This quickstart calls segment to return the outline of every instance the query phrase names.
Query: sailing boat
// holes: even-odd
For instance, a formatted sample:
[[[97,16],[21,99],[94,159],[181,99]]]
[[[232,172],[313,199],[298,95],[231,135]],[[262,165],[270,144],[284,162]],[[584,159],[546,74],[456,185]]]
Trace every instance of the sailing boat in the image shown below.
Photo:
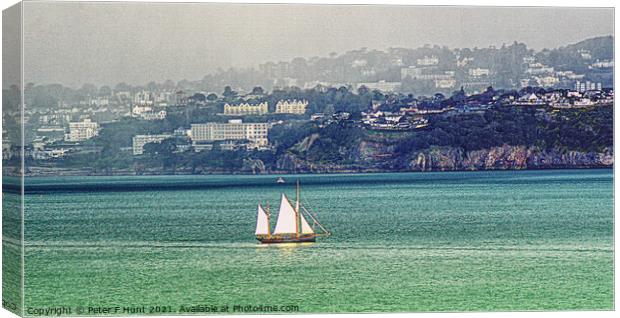
[[[276,227],[273,233],[271,233],[269,205],[266,210],[259,203],[255,235],[257,239],[262,243],[285,243],[308,242],[315,242],[317,236],[329,236],[331,233],[324,228],[310,213],[306,208],[300,205],[300,184],[297,180],[296,198],[295,205],[292,204],[285,194],[281,193],[281,199]],[[310,226],[303,214],[305,213],[313,222],[313,226]],[[315,231],[316,227],[320,229],[320,234]]]

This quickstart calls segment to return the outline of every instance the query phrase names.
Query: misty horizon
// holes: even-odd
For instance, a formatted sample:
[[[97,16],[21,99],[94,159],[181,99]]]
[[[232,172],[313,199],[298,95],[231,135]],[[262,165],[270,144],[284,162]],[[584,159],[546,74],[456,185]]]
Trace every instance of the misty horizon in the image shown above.
[[[420,48],[426,45],[454,48],[486,48],[519,42],[536,51],[561,47],[594,37],[613,36],[613,8],[569,8],[393,6],[373,5],[348,6],[336,5],[264,5],[189,3],[171,5],[164,3],[64,3],[28,2],[24,5],[24,57],[29,66],[24,75],[24,83],[59,84],[70,87],[79,87],[85,83],[112,86],[122,82],[132,85],[145,85],[150,82],[179,81],[196,81],[221,69],[257,69],[258,65],[268,62],[290,61],[294,58],[328,57],[333,51],[339,55],[359,49],[386,51],[391,48]]]
[[[118,84],[124,83],[131,86],[145,86],[152,82],[159,84],[169,81],[171,81],[177,84],[182,81],[188,81],[192,82],[202,80],[205,76],[218,74],[218,72],[225,71],[230,69],[239,70],[249,69],[258,70],[258,66],[264,64],[272,62],[276,64],[282,62],[289,62],[293,59],[300,58],[307,60],[314,58],[329,58],[329,54],[322,56],[304,56],[294,57],[288,60],[270,61],[265,61],[259,62],[255,65],[244,67],[239,67],[231,66],[227,68],[221,68],[205,74],[198,78],[187,78],[181,77],[176,79],[172,78],[153,79],[140,83],[133,83],[125,81],[121,81],[113,83],[106,83],[102,84],[96,83],[86,82],[73,86],[58,82],[41,83],[33,82],[25,82],[25,84],[31,83],[37,85],[48,85],[59,84],[73,89],[77,89],[86,84],[91,84],[97,86],[97,87],[106,86],[112,87]],[[445,47],[444,45],[432,44],[427,44],[417,47],[391,47],[383,49],[368,48],[368,51],[379,51],[386,52],[390,49],[396,49],[400,48],[407,49],[415,49],[425,47]],[[536,52],[555,49],[560,47],[577,43],[589,39],[599,37],[605,37],[609,36],[613,37],[615,35],[607,34],[583,39],[583,40],[572,43],[568,43],[554,48],[544,48],[541,50],[536,50]],[[508,46],[514,43],[515,41],[510,42],[506,42],[499,45],[489,45],[485,47],[476,47],[479,49],[494,47],[500,47],[504,44]],[[340,56],[351,51],[355,51],[363,49],[362,47],[350,49],[345,52],[333,52]],[[452,50],[459,49],[468,49],[465,47],[455,48],[447,47]],[[470,47],[469,49],[474,49],[474,47]],[[526,45],[528,43],[522,43]]]

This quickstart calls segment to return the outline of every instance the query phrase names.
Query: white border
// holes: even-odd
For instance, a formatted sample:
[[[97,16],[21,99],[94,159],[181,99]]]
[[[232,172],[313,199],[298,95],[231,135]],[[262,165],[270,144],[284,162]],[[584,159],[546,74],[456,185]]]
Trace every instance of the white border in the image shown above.
[[[438,0],[431,1],[425,0],[340,0],[282,0],[278,1],[268,0],[250,0],[238,1],[234,0],[204,1],[160,0],[133,0],[137,2],[210,2],[233,3],[280,3],[303,4],[368,4],[391,5],[415,5],[438,6],[489,6],[512,7],[518,6],[547,7],[559,6],[564,7],[616,7],[616,1],[610,0],[595,0],[581,1],[567,0],[563,1],[541,0],[509,0],[500,2],[488,0],[460,0],[456,1]],[[583,311],[571,312],[483,312],[461,313],[424,313],[364,314],[364,316],[373,317],[437,317],[441,318],[454,316],[471,318],[476,317],[519,317],[526,315],[533,318],[540,317],[615,317],[614,312],[587,312]],[[615,204],[615,199],[620,193],[614,167],[614,249],[618,244],[618,238],[615,234],[618,222],[617,213],[619,208]],[[614,111],[614,147],[616,151],[614,155],[614,163],[618,163],[617,151],[620,147],[618,123],[620,119],[619,111]],[[618,262],[618,254],[614,252],[614,302],[616,311],[619,307],[618,292],[619,281],[615,266]],[[263,317],[267,318],[286,317],[298,317],[299,315],[232,315],[224,317]],[[18,1],[0,0],[1,8],[4,10]],[[614,8],[614,36],[618,35],[618,29],[617,16]],[[335,314],[313,314],[312,317],[324,318],[331,317]],[[340,317],[357,317],[363,314],[336,314]],[[618,62],[618,43],[616,40],[615,45],[614,59]],[[616,74],[614,68],[614,88],[618,88]],[[107,2],[125,2],[120,0],[107,0]],[[2,316],[9,312],[2,309]],[[81,0],[87,2],[98,2],[93,0]],[[177,316],[157,316],[161,317],[179,317]],[[77,2],[77,0],[63,0],[66,1]],[[203,316],[190,316],[194,318]]]

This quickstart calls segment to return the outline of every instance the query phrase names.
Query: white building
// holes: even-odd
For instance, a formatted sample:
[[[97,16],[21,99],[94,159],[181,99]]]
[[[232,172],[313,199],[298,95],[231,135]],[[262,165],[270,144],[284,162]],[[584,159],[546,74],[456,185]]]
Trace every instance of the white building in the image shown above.
[[[613,68],[614,66],[614,61],[612,60],[608,60],[598,61],[597,59],[597,62],[591,64],[591,68]]]
[[[461,59],[458,59],[457,57],[457,67],[464,67],[471,62],[473,62],[474,58],[472,57],[465,57]]]
[[[426,68],[418,68],[414,66],[410,66],[407,68],[401,68],[401,79],[410,78],[416,80],[426,80],[430,81],[445,80],[453,80],[455,75],[456,74],[452,71],[436,72],[430,71]],[[399,88],[400,88],[400,82],[386,82],[391,83]],[[362,83],[365,84],[372,85],[372,83]],[[396,88],[391,90],[397,90]]]
[[[534,75],[537,75],[549,73],[554,73],[554,68],[552,67],[547,66],[541,63],[533,63],[528,65],[530,66],[526,69],[526,73]]]
[[[589,60],[592,59],[592,56],[590,51],[589,50],[581,49],[577,51],[580,54],[581,58],[585,60]]]
[[[468,71],[470,76],[475,77],[489,76],[490,74],[490,70],[486,68],[473,68]]]
[[[59,148],[61,149],[52,149],[48,150],[38,149],[33,150],[32,155],[33,159],[40,160],[54,159],[63,158],[68,152],[69,151],[63,148]]]
[[[358,67],[364,67],[368,64],[367,60],[363,59],[355,59],[351,64],[351,66],[355,68]]]
[[[434,56],[429,56],[431,57],[425,56],[424,57],[424,58],[416,60],[416,64],[420,66],[432,66],[437,65],[439,64],[439,60],[438,57]]]
[[[69,133],[65,137],[67,141],[71,141],[75,142],[80,141],[84,141],[98,135],[99,127],[98,123],[94,122],[93,123],[90,119],[86,119],[81,122],[69,122]]]
[[[106,97],[97,97],[95,98],[90,98],[87,105],[92,106],[102,107],[110,105],[109,104],[109,99]]]
[[[143,113],[152,111],[152,108],[147,106],[143,106],[135,105],[132,109],[132,116],[136,117],[140,117]]]
[[[435,87],[438,88],[444,89],[448,88],[452,88],[456,86],[456,80],[453,78],[449,78],[447,79],[436,79],[435,82]]]
[[[583,99],[575,100],[574,102],[574,106],[579,107],[593,106],[595,104],[588,98],[581,98]]]
[[[285,100],[279,100],[276,105],[276,113],[300,114],[305,114],[308,105],[308,101],[304,100],[291,100],[293,101]]]
[[[518,99],[516,104],[519,105],[523,105],[540,106],[545,104],[545,101],[537,95],[533,93],[531,93],[523,96]]]
[[[541,77],[537,77],[536,80],[539,86],[546,87],[552,87],[555,85],[559,83],[559,78],[558,78],[554,76],[543,76]]]
[[[410,66],[406,68],[401,68],[401,79],[405,79],[409,77],[413,79],[414,79],[422,75],[422,69],[414,66]]]
[[[378,90],[384,92],[392,92],[399,91],[401,88],[401,82],[387,82],[384,80],[382,80],[378,82],[373,82],[359,83],[356,88],[361,88],[359,87],[363,86],[367,87],[370,90]]]
[[[317,121],[321,120],[325,118],[325,114],[323,113],[314,113],[316,114],[312,114],[310,119],[312,120],[310,121]]]
[[[133,100],[134,104],[140,105],[143,106],[152,106],[154,103],[154,99],[151,93],[152,92],[145,91],[141,91],[143,92],[138,92],[134,95]]]
[[[140,114],[140,117],[145,120],[162,120],[166,118],[167,114],[168,113],[164,110],[162,110],[158,112],[145,112]]]
[[[254,105],[247,103],[241,103],[237,105],[233,105],[226,103],[224,106],[224,115],[260,115],[268,113],[268,102],[264,102]]]
[[[134,155],[140,155],[144,153],[144,145],[151,143],[160,143],[164,140],[172,137],[172,135],[166,134],[160,134],[156,135],[137,135],[132,138],[132,146]]]
[[[5,159],[10,159],[13,155],[11,144],[8,140],[2,140],[2,158]],[[6,136],[6,134],[3,130],[3,136]]]
[[[580,80],[584,78],[585,76],[585,74],[576,74],[572,71],[558,71],[554,74],[560,78],[563,78],[573,80]]]
[[[602,83],[598,82],[593,82],[587,81],[583,82],[579,81],[576,81],[575,86],[575,90],[580,91],[578,92],[583,92],[591,90],[601,90],[602,88]]]
[[[193,124],[191,126],[191,136],[193,143],[200,142],[225,141],[228,140],[248,140],[250,148],[264,148],[268,146],[268,132],[270,127],[270,123],[243,123],[242,120],[229,120],[228,123],[217,123]]]

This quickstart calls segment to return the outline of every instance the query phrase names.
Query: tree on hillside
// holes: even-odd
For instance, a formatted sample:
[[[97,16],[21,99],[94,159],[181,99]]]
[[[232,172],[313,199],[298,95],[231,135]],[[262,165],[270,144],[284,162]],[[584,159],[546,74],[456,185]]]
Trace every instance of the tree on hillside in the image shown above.
[[[200,93],[197,93],[195,94],[190,98],[196,101],[202,102],[206,101],[206,97],[205,95]]]
[[[252,91],[252,94],[255,95],[263,95],[264,93],[264,92],[263,88],[259,86],[255,86]]]
[[[169,138],[164,140],[160,142],[156,142],[148,143],[144,146],[144,153],[154,156],[162,156],[171,155],[176,149],[176,143],[173,138]]]
[[[225,98],[232,98],[236,97],[238,93],[232,90],[233,89],[229,86],[225,86],[224,90],[223,95]]]

